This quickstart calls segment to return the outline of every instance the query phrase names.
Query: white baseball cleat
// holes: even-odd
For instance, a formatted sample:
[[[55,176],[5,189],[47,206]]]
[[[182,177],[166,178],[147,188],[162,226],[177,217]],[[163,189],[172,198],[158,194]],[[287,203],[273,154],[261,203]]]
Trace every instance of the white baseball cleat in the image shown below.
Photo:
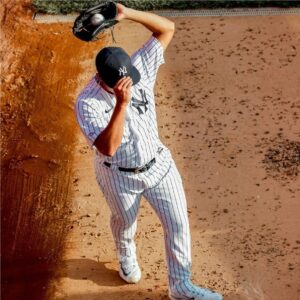
[[[137,261],[136,258],[128,257],[123,257],[120,262],[120,266],[119,273],[120,277],[125,281],[129,283],[137,283],[141,278],[141,271]]]
[[[219,293],[200,287],[195,285],[190,282],[184,282],[175,286],[173,290],[169,292],[169,298],[172,300],[223,300],[223,299],[222,295],[218,294]]]

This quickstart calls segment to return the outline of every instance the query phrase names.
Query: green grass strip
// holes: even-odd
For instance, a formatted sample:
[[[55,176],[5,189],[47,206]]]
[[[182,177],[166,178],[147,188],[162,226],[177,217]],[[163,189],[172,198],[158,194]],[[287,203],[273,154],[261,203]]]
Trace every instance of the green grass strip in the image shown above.
[[[117,2],[124,4],[125,6],[140,10],[148,10],[171,9],[177,9],[181,10],[186,9],[206,9],[229,8],[241,8],[246,7],[250,8],[269,7],[300,7],[300,1],[277,1],[267,0],[261,1],[251,0],[253,1],[245,0],[236,1],[214,0],[192,0],[188,1],[174,0],[122,0]],[[38,13],[58,14],[65,14],[75,12],[79,12],[105,1],[93,0],[68,0],[70,1],[62,0],[33,0],[33,5]]]

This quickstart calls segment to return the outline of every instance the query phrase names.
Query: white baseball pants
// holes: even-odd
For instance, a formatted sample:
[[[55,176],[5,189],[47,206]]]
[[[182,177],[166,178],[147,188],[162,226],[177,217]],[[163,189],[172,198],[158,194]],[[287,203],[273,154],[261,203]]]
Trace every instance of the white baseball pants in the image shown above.
[[[166,147],[161,153],[156,155],[156,162],[149,170],[137,174],[121,171],[116,168],[111,168],[104,165],[102,159],[95,155],[94,165],[97,181],[106,199],[111,211],[110,225],[115,242],[118,257],[136,255],[136,249],[134,238],[137,226],[137,215],[142,195],[150,204],[157,214],[163,226],[169,278],[169,285],[174,286],[180,281],[184,281],[189,280],[190,276],[191,258],[191,245],[189,225],[186,200],[181,177],[178,171],[175,163],[169,150]]]

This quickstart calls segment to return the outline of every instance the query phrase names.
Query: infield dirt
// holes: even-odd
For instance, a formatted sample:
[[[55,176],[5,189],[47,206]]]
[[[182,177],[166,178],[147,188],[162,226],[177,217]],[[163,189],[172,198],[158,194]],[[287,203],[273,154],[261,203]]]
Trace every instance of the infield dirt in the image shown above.
[[[300,300],[300,239],[299,232],[300,190],[299,186],[300,150],[300,70],[300,17],[296,15],[277,16],[169,18],[176,22],[176,33],[165,54],[165,64],[160,67],[155,90],[159,131],[162,142],[170,148],[183,179],[188,205],[192,237],[193,281],[223,293],[226,300],[244,299],[259,300]],[[146,201],[142,201],[138,219],[138,229],[136,237],[138,256],[143,276],[141,282],[136,285],[125,284],[118,276],[118,267],[109,225],[109,209],[95,179],[93,167],[93,152],[88,147],[75,119],[74,106],[76,96],[95,72],[94,56],[105,45],[112,45],[110,36],[96,43],[83,43],[71,35],[71,24],[39,24],[32,20],[32,10],[28,1],[3,1],[1,16],[1,114],[2,296],[6,299],[167,299],[167,276],[162,229],[158,219]],[[114,28],[117,44],[131,54],[149,38],[151,33],[141,25],[128,21],[123,21]]]

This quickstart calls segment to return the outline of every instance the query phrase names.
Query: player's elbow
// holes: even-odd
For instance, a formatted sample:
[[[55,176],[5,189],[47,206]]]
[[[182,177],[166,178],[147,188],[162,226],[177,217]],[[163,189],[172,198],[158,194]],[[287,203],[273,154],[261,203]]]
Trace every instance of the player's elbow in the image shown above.
[[[174,22],[170,20],[169,19],[168,25],[166,29],[167,33],[168,32],[174,33],[175,31],[175,22]]]
[[[112,157],[115,153],[117,149],[116,150],[113,146],[106,142],[101,141],[99,135],[99,138],[97,138],[94,144],[94,145],[100,153],[106,156]]]
[[[116,149],[112,150],[114,149],[110,149],[109,152],[108,150],[106,155],[110,157],[114,156],[116,152]]]
[[[174,34],[175,30],[175,22],[173,22],[171,21],[170,29]]]
[[[103,146],[101,147],[96,148],[103,154],[103,155],[111,157],[114,156],[114,155],[116,151],[117,150],[111,147]]]
[[[160,30],[154,34],[160,35],[164,35],[172,33],[174,33],[175,29],[175,22],[172,21],[168,19],[165,19],[164,27],[163,25]]]
[[[112,152],[100,151],[100,153],[106,156],[111,157],[115,154]]]

